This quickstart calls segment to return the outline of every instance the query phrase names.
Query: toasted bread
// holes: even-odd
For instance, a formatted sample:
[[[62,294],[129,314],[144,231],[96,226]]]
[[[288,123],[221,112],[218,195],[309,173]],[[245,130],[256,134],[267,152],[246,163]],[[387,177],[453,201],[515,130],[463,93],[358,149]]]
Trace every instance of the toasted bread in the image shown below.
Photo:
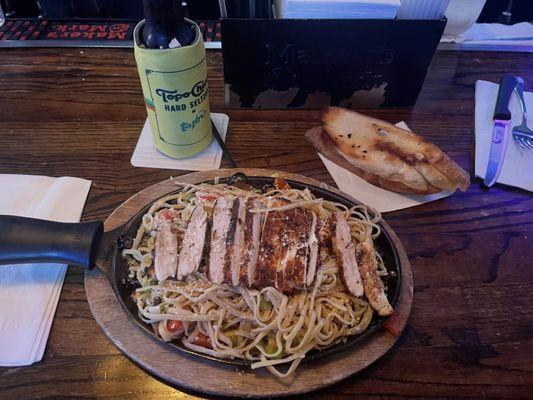
[[[322,155],[338,165],[359,176],[368,182],[376,186],[392,191],[408,193],[416,193],[421,194],[426,193],[428,189],[428,185],[425,186],[423,190],[418,191],[403,184],[404,183],[384,179],[379,176],[368,172],[363,169],[359,168],[352,164],[344,157],[336,146],[335,143],[325,131],[322,125],[308,130],[305,135],[306,138]]]
[[[430,194],[445,190],[453,191],[458,188],[465,191],[469,184],[469,175],[434,144],[407,130],[402,129],[391,124],[338,107],[328,107],[322,114],[323,127],[310,130],[306,135],[307,139],[327,158],[361,177],[374,185],[400,192],[420,194]]]

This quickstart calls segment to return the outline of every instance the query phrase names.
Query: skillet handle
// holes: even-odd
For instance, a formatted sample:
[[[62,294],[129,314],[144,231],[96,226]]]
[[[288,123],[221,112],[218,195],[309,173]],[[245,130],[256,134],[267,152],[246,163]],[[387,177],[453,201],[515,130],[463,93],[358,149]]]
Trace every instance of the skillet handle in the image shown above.
[[[103,231],[103,224],[99,221],[80,223],[63,223],[16,216],[0,215],[0,264],[43,263],[58,263],[74,265],[92,269],[98,240]]]

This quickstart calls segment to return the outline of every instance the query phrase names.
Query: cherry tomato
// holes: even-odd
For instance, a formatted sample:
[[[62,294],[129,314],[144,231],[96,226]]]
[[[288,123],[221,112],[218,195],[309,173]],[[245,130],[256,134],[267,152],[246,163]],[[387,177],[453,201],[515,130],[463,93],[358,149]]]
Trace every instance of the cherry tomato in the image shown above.
[[[291,189],[290,185],[282,178],[279,178],[279,177],[275,179],[274,183],[275,187],[279,190]]]
[[[212,348],[212,346],[210,338],[208,336],[201,334],[199,334],[194,338],[193,343],[196,345],[207,348]]]
[[[205,202],[214,202],[217,198],[217,196],[216,195],[208,194],[201,194],[196,197],[198,197]]]
[[[174,213],[170,210],[169,209],[165,209],[160,212],[162,216],[166,219],[172,221],[174,217]]]
[[[397,314],[399,313],[395,313],[389,317],[383,324],[384,328],[388,330],[393,336],[398,336],[400,332],[402,321],[401,317]]]
[[[176,332],[182,329],[183,329],[183,324],[181,321],[175,320],[167,320],[167,329],[171,332]]]

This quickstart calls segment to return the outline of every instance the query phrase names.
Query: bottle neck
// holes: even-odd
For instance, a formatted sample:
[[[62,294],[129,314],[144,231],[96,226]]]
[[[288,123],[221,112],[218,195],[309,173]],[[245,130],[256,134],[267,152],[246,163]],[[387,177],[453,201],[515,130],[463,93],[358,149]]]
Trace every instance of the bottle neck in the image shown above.
[[[182,46],[191,44],[194,40],[196,35],[193,26],[184,19],[185,12],[181,4],[181,0],[143,0],[143,4],[145,17],[145,22],[142,33],[144,44],[150,48],[168,48],[169,44],[172,39],[176,38]]]
[[[175,0],[144,0],[143,3],[145,22],[145,26],[147,26],[151,29],[156,29],[159,31],[164,30],[168,30],[172,31],[173,26],[175,26],[177,21],[175,11]]]

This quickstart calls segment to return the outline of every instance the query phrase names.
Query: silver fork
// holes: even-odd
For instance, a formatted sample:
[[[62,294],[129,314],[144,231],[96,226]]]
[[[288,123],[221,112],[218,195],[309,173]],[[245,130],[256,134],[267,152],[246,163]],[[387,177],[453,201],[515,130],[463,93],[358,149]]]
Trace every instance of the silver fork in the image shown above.
[[[512,128],[512,132],[513,138],[521,148],[531,150],[533,150],[533,131],[527,125],[527,111],[525,102],[523,94],[524,86],[524,80],[520,77],[516,76],[516,82],[515,91],[518,96],[519,100],[520,107],[522,112],[522,120],[521,125]]]

